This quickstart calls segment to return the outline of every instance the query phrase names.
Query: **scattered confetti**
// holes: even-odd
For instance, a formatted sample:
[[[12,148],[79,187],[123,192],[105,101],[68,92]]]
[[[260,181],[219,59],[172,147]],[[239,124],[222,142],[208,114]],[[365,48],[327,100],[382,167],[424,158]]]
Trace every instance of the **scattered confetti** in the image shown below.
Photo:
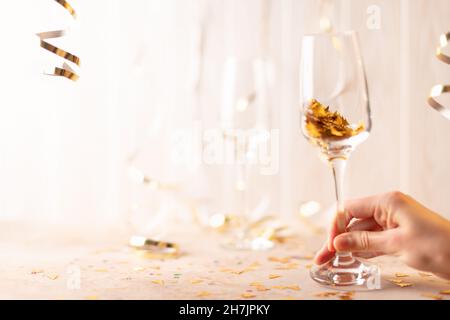
[[[442,300],[443,298],[442,296],[431,293],[422,293],[422,296],[428,298],[436,300]]]
[[[395,277],[399,278],[408,277],[409,277],[409,275],[404,273],[395,273]]]
[[[432,274],[420,272],[418,272],[419,276],[424,277],[432,277]]]
[[[280,275],[274,274],[270,274],[269,277],[269,279],[274,279],[279,278],[282,276]]]
[[[259,282],[254,282],[250,283],[250,286],[256,287],[259,286],[263,286],[263,283]]]
[[[190,283],[196,285],[194,284],[199,284],[203,282],[204,282],[204,280],[198,279],[194,279],[190,281]]]
[[[300,291],[301,290],[299,286],[297,285],[288,285],[286,286],[274,286],[272,287],[273,289],[286,290]]]
[[[344,300],[353,300],[354,298],[354,294],[356,294],[352,291],[348,292],[342,293],[338,295],[339,299]]]
[[[263,291],[267,291],[271,290],[263,285],[259,286],[257,286],[254,288],[258,291],[265,292]]]
[[[197,296],[198,297],[208,297],[212,294],[210,292],[206,291],[202,291],[198,293]]]
[[[272,262],[276,262],[286,264],[284,263],[289,263],[291,261],[291,257],[283,257],[285,258],[273,257],[274,256],[268,258],[268,260]]]
[[[284,265],[274,268],[277,270],[290,270],[297,269],[299,265],[298,263],[291,263]]]
[[[151,282],[155,284],[162,285],[166,284],[165,283],[164,280],[152,280]]]
[[[59,275],[57,274],[47,274],[46,277],[51,280],[55,280],[58,279]]]
[[[337,296],[340,293],[333,291],[330,291],[326,292],[322,292],[314,294],[317,297],[325,298]]]
[[[44,273],[44,270],[40,269],[33,269],[31,272],[31,274],[34,274],[32,275],[37,274]]]
[[[398,284],[403,283],[403,280],[399,279],[390,279],[387,281],[393,282],[391,283]]]
[[[446,295],[450,295],[450,290],[444,290],[440,291],[440,294]]]
[[[155,270],[160,270],[160,266],[151,266],[147,268]]]
[[[241,275],[247,272],[253,271],[259,268],[260,264],[257,262],[255,262],[247,267],[247,268],[235,270],[236,269],[227,268],[223,268],[219,270],[219,271],[227,273],[233,273],[231,274]]]
[[[251,293],[244,293],[240,296],[243,298],[247,299],[256,297],[256,295]]]
[[[414,284],[410,283],[403,282],[403,283],[396,284],[398,285],[398,286],[402,288],[406,287],[410,287]]]
[[[143,271],[146,269],[144,267],[140,266],[136,267],[135,268],[134,266],[133,271],[141,272],[139,271]]]

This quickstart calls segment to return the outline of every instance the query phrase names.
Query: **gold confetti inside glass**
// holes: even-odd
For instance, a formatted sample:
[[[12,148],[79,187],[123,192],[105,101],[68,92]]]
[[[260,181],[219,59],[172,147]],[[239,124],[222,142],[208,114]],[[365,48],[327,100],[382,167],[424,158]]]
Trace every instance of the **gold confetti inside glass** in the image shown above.
[[[344,203],[344,174],[347,162],[351,154],[357,146],[367,139],[372,126],[368,90],[364,67],[359,47],[358,37],[356,33],[352,31],[338,33],[328,33],[309,35],[304,36],[302,42],[302,53],[300,70],[300,93],[301,125],[304,136],[314,145],[318,147],[321,157],[325,158],[332,168],[337,203],[336,212],[336,219],[340,234],[345,231],[346,221]],[[378,266],[369,262],[356,258],[350,253],[338,252],[334,258],[320,266],[315,266],[310,269],[311,277],[317,282],[326,286],[348,290],[367,290],[378,289],[380,279]]]

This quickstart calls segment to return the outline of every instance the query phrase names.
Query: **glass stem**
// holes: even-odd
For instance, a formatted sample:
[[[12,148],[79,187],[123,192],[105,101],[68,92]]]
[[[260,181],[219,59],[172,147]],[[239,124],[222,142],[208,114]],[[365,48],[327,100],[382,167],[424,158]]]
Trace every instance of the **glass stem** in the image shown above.
[[[345,214],[344,193],[344,179],[347,161],[347,159],[343,158],[335,158],[330,160],[331,165],[332,169],[335,186],[336,206],[336,220],[338,228],[338,232],[341,233],[345,232],[346,224]],[[337,262],[343,258],[346,260],[352,259],[352,254],[347,252],[336,252]]]

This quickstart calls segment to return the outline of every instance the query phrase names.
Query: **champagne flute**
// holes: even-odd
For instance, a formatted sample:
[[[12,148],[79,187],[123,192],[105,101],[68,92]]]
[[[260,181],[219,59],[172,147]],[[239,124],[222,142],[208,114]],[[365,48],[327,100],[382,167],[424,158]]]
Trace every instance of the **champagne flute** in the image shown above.
[[[355,148],[368,138],[372,124],[367,83],[357,35],[353,30],[348,32],[305,35],[302,42],[302,52],[300,78],[301,125],[303,134],[311,143],[319,148],[321,156],[325,158],[331,166],[334,178],[337,207],[335,219],[340,233],[345,232],[346,222],[346,215],[344,206],[343,181],[347,161]],[[353,257],[351,253],[338,252],[333,259],[323,265],[313,267],[310,272],[313,279],[322,285],[358,289],[379,289],[379,269],[377,265]]]
[[[251,194],[254,188],[251,184],[251,178],[259,166],[252,164],[253,160],[257,161],[258,149],[265,138],[263,133],[267,130],[269,118],[268,81],[268,70],[269,62],[261,57],[241,59],[228,56],[223,65],[221,76],[222,87],[220,97],[219,120],[225,146],[229,146],[234,152],[234,164],[227,173],[226,180],[231,181],[232,189],[228,193],[234,197],[235,210],[237,214],[230,238],[225,241],[224,246],[234,249],[245,250],[265,250],[274,246],[274,242],[270,239],[253,234],[253,229],[262,222],[262,217],[255,218]]]

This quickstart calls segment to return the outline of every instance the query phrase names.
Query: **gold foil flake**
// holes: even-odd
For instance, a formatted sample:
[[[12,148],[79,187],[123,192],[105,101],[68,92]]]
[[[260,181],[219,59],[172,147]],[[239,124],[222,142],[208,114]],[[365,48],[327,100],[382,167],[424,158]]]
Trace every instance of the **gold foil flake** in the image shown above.
[[[270,274],[269,277],[269,279],[276,279],[281,277],[281,275],[275,274]]]
[[[189,282],[194,285],[199,284],[205,281],[201,279],[193,279]]]
[[[278,257],[274,257],[272,256],[267,259],[272,262],[276,262],[285,264],[290,262],[291,261],[291,257],[284,257],[282,258]]]
[[[338,295],[340,293],[338,292],[333,291],[330,291],[326,292],[321,292],[314,294],[316,297],[325,298],[333,297]]]
[[[141,266],[136,266],[138,267],[134,267],[133,270],[134,271],[138,272],[145,271],[145,268]]]
[[[255,294],[249,293],[243,293],[241,296],[241,297],[246,299],[255,298],[256,296]]]
[[[46,274],[46,277],[51,280],[55,280],[59,278],[59,275],[57,274],[50,273],[52,274]]]
[[[42,269],[33,269],[31,272],[31,274],[36,275],[34,274],[39,274],[44,273],[44,270]]]
[[[77,66],[80,66],[80,59],[76,56],[49,43],[47,40],[50,39],[60,38],[66,35],[67,31],[65,30],[57,30],[55,31],[51,31],[39,33],[37,35],[40,39],[40,46],[44,49],[56,55]],[[79,77],[71,67],[70,67],[65,61],[61,67],[55,67],[53,73],[47,75],[50,75],[64,77],[73,81],[77,81]],[[76,12],[67,1],[63,0],[54,0],[59,4],[76,20]]]
[[[239,275],[245,274],[243,273],[254,271],[259,268],[260,264],[257,262],[255,262],[243,269],[239,269],[223,268],[218,271],[228,273]]]
[[[250,283],[250,286],[255,287],[259,286],[263,286],[263,283],[259,282],[254,282]]]
[[[204,298],[202,297],[207,297],[211,296],[211,293],[207,291],[201,291],[195,296],[199,297]]]
[[[325,107],[318,101],[313,99],[305,112],[305,128],[308,134],[311,138],[324,140],[333,139],[343,139],[352,137],[364,131],[365,127],[363,123],[361,123],[355,128],[352,127],[347,120],[339,113],[330,111],[329,107]]]
[[[284,286],[274,286],[271,288],[281,290],[286,290],[299,291],[301,290],[299,286],[297,285],[288,285]]]
[[[418,274],[419,276],[424,278],[428,277],[432,277],[432,274],[420,272],[418,272]]]
[[[263,285],[259,286],[255,286],[255,289],[258,291],[265,292],[263,291],[268,291],[271,289],[269,288],[268,288]]]
[[[345,292],[347,293],[342,293],[338,295],[339,299],[344,300],[353,300],[354,298],[354,292]]]
[[[401,273],[397,272],[399,273],[395,273],[395,277],[399,278],[408,277],[409,277],[409,274]]]
[[[398,286],[402,288],[406,287],[410,287],[414,285],[411,283],[404,282],[396,284]]]
[[[154,284],[161,285],[162,287],[165,283],[165,281],[160,279],[156,280],[152,280],[151,282]]]
[[[450,295],[450,289],[448,290],[444,290],[440,291],[440,294],[445,295]]]
[[[407,287],[409,287],[413,285],[414,284],[406,282],[402,279],[397,279],[393,278],[395,279],[391,279],[387,280],[394,284],[402,288]],[[403,277],[405,277],[404,275]]]
[[[421,296],[432,299],[437,300],[442,300],[443,298],[442,296],[431,293],[422,293]]]
[[[291,270],[296,269],[300,266],[299,265],[298,263],[290,263],[288,264],[276,267],[275,269],[278,270]]]

